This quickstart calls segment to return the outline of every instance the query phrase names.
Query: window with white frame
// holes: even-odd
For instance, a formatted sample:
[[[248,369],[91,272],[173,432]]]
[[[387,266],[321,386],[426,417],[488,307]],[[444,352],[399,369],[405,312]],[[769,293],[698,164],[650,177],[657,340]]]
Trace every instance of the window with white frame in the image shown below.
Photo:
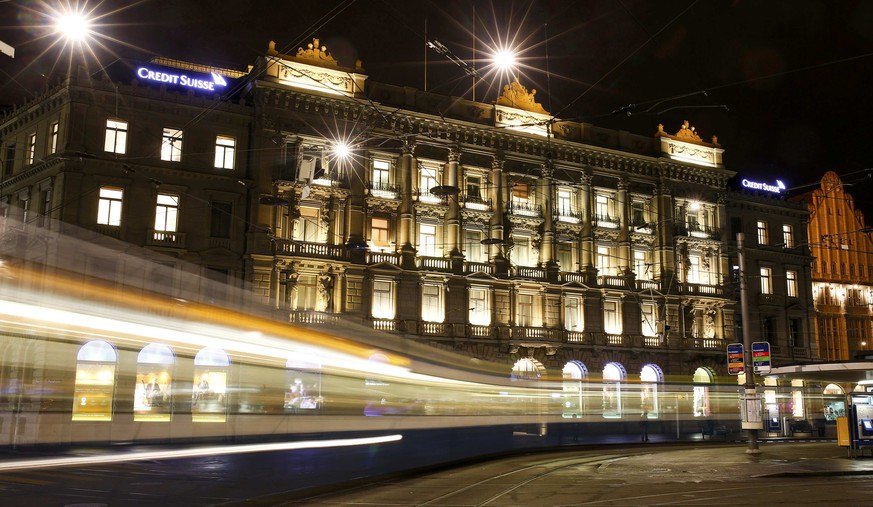
[[[443,298],[443,289],[442,285],[434,283],[426,283],[422,285],[422,320],[426,322],[443,322],[445,319],[445,314]]]
[[[644,336],[653,337],[658,335],[657,327],[657,309],[658,311],[657,303],[653,302],[643,302],[641,305],[641,325],[642,333]]]
[[[373,159],[372,186],[373,190],[378,191],[387,191],[390,187],[390,171],[391,165],[389,161],[382,159]]]
[[[157,197],[155,216],[155,231],[164,232],[176,232],[178,225],[179,202],[180,198],[178,195],[159,193]]]
[[[468,292],[469,304],[469,320],[471,325],[487,326],[491,324],[491,314],[490,289],[479,287],[470,287]]]
[[[521,181],[513,182],[512,189],[512,201],[520,204],[524,205],[528,204],[530,196],[530,186],[528,182]]]
[[[468,200],[478,201],[482,199],[482,195],[481,188],[482,179],[480,175],[471,174],[466,176],[466,196]]]
[[[517,298],[517,302],[516,325],[524,327],[528,327],[533,325],[533,307],[534,297],[530,294],[518,294]]]
[[[765,221],[760,220],[756,221],[757,241],[759,245],[769,245],[769,236],[767,222]]]
[[[440,185],[439,179],[440,175],[437,167],[428,165],[420,165],[420,195],[426,197],[431,196],[430,190]]]
[[[294,309],[300,311],[312,311],[316,309],[318,298],[318,276],[313,274],[299,274],[296,286],[296,303]]]
[[[574,259],[574,249],[572,243],[559,243],[557,246],[557,259],[562,271],[574,271],[575,264]]]
[[[389,248],[390,244],[389,239],[389,219],[375,217],[371,219],[371,233],[370,237],[373,249],[384,251]]]
[[[798,297],[797,272],[792,270],[786,270],[787,296],[795,298]]]
[[[598,246],[597,248],[596,267],[600,276],[608,276],[613,274],[611,252],[609,247],[603,246]]]
[[[123,190],[121,188],[109,187],[102,187],[99,189],[97,223],[101,225],[116,226],[121,226]]]
[[[595,212],[598,218],[604,218],[611,217],[612,207],[612,197],[602,194],[598,194],[595,198]]]
[[[573,195],[570,189],[558,189],[557,194],[557,208],[559,216],[571,216],[573,211]]]
[[[437,229],[435,225],[425,224],[419,224],[419,241],[418,250],[420,255],[423,256],[433,257],[437,255],[436,234]]]
[[[513,246],[510,252],[510,262],[517,266],[530,266],[532,257],[531,252],[531,242],[529,237],[513,235]]]
[[[104,151],[113,153],[122,154],[126,154],[126,143],[128,127],[128,123],[124,121],[108,119],[106,123],[106,127],[104,147]]]
[[[26,158],[25,163],[28,165],[35,163],[36,147],[36,142],[37,136],[36,132],[34,132],[27,135],[26,155],[25,153]]]
[[[762,294],[773,294],[772,273],[772,269],[768,267],[761,267],[760,270],[761,290]]]
[[[161,155],[161,160],[168,161],[177,162],[181,161],[182,147],[182,131],[178,129],[168,128],[164,128],[162,136]]]
[[[59,123],[60,122],[56,121],[51,123],[49,131],[48,154],[52,154],[56,153],[58,149],[59,133]]]
[[[215,148],[215,158],[214,165],[216,168],[227,169],[234,169],[236,141],[233,137],[219,135],[216,137]]]
[[[620,314],[620,306],[618,301],[606,300],[603,304],[604,331],[609,334],[621,334],[622,328]]]
[[[395,315],[394,290],[394,284],[389,280],[377,280],[373,280],[372,314],[374,318],[387,319],[393,319]]]
[[[634,250],[633,254],[634,260],[634,272],[637,280],[650,280],[654,277],[651,268],[650,270],[648,259],[648,252],[641,250]]]
[[[563,322],[566,330],[579,332],[584,331],[584,300],[581,296],[575,295],[565,295],[563,302],[564,317]]]
[[[700,256],[696,255],[688,255],[688,262],[687,283],[703,283],[701,275],[701,260]]]
[[[647,219],[645,211],[645,203],[641,201],[632,201],[631,218],[631,223],[633,227],[639,228],[647,226]]]
[[[794,248],[795,244],[793,226],[789,224],[783,224],[782,228],[783,232],[783,248]]]
[[[465,252],[464,252],[466,260],[473,262],[487,262],[483,246],[481,243],[483,234],[482,231],[465,229],[464,232],[464,244]]]
[[[299,217],[295,221],[293,239],[300,241],[311,242],[318,242],[321,236],[320,217],[320,209],[312,206],[300,206],[299,211]]]

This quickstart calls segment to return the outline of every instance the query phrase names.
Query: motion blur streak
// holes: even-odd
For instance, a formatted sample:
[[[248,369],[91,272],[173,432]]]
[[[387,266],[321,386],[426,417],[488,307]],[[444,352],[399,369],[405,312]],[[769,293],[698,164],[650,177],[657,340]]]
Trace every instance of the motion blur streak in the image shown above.
[[[174,459],[259,452],[282,451],[321,448],[357,446],[394,442],[401,440],[403,435],[393,434],[378,437],[320,440],[278,443],[203,447],[192,449],[157,451],[128,453],[121,455],[106,455],[60,458],[26,460],[7,463],[0,463],[0,471],[26,470],[40,468],[53,468],[69,466],[79,466],[149,460]]]

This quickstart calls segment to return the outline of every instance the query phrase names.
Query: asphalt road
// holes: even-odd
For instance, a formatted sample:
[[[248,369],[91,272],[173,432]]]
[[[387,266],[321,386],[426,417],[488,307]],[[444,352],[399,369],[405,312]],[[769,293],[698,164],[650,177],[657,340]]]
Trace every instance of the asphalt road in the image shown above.
[[[873,457],[849,459],[845,450],[834,443],[761,442],[759,455],[749,455],[743,443],[706,443],[695,444],[614,446],[522,455],[441,470],[413,477],[398,477],[341,491],[327,492],[306,498],[282,498],[278,496],[240,505],[307,506],[569,506],[592,505],[709,505],[829,505],[850,506],[873,505]]]

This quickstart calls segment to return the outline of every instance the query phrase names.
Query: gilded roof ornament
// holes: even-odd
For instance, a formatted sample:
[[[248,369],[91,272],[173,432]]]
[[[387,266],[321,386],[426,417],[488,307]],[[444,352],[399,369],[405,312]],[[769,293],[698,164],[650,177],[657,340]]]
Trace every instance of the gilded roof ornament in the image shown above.
[[[676,134],[669,134],[662,129],[664,129],[663,124],[658,124],[658,132],[654,135],[661,137],[667,137],[674,140],[698,144],[717,147],[720,147],[717,136],[713,136],[711,143],[708,143],[701,138],[696,131],[695,127],[691,126],[688,120],[685,120],[679,130]]]
[[[534,97],[536,93],[535,88],[529,92],[517,79],[511,83],[504,86],[502,95],[497,100],[497,104],[541,114],[549,114],[540,103],[535,102]]]
[[[293,57],[298,60],[318,65],[338,67],[339,65],[337,61],[327,50],[326,46],[321,46],[319,38],[313,38],[312,42],[308,44],[306,49],[302,48],[298,48],[297,53]],[[292,56],[290,55],[280,55],[276,50],[276,42],[270,40],[267,55]]]

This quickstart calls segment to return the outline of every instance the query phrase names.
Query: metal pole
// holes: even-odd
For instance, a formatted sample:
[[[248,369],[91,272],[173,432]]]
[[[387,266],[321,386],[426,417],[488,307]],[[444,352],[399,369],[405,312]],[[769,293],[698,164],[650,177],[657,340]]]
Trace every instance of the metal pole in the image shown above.
[[[744,372],[745,376],[743,400],[746,404],[746,419],[748,419],[748,404],[746,400],[750,393],[755,393],[755,388],[752,355],[752,342],[750,332],[751,324],[749,313],[748,297],[743,240],[744,242],[744,233],[738,232],[736,238],[738,257],[740,297],[744,355]],[[748,447],[746,452],[750,454],[760,453],[758,445],[758,430],[748,424],[746,429],[748,433]]]

